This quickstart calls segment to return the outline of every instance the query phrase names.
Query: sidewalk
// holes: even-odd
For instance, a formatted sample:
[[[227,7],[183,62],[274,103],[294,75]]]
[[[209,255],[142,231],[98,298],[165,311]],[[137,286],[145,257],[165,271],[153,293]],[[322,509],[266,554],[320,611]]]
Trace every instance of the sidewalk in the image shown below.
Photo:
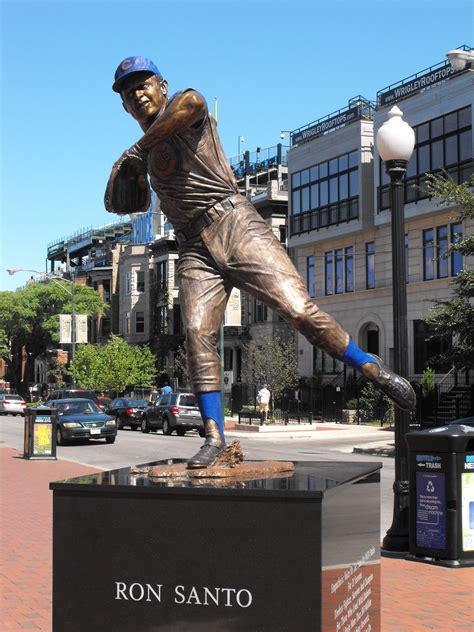
[[[261,426],[257,423],[247,424],[238,424],[237,418],[226,418],[225,432],[227,437],[232,437],[241,439],[250,436],[254,439],[280,439],[284,440],[293,439],[315,439],[319,441],[335,439],[352,439],[383,444],[394,443],[394,430],[387,427],[329,422],[315,422],[311,424],[305,423],[298,424],[294,423],[286,425],[272,424]]]
[[[9,630],[36,630],[51,631],[51,562],[52,493],[48,488],[49,482],[99,471],[87,466],[63,460],[51,461],[25,461],[20,451],[0,446],[1,485],[0,504],[1,561],[0,598],[2,613],[0,628],[2,632]],[[382,632],[416,632],[424,630],[438,630],[445,632],[473,629],[472,616],[474,569],[453,570],[424,564],[382,558]]]

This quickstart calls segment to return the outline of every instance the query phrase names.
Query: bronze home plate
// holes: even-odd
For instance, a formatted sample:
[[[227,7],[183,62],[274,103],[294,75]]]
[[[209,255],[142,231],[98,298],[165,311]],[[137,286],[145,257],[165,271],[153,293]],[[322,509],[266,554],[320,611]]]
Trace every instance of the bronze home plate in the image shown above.
[[[243,461],[243,454],[239,441],[232,441],[211,467],[199,469],[187,469],[186,463],[140,467],[131,468],[131,474],[147,474],[150,479],[180,479],[195,480],[212,479],[253,480],[263,478],[281,478],[290,476],[295,469],[293,462],[277,461],[261,461],[247,462]]]
[[[246,479],[269,478],[273,475],[285,473],[288,474],[294,472],[294,464],[291,462],[273,461],[258,461],[254,462],[242,462],[233,467],[222,465],[212,466],[208,468],[196,469],[188,469],[185,463],[180,464],[151,466],[147,474],[151,478],[187,478],[191,479],[216,478],[235,478]]]

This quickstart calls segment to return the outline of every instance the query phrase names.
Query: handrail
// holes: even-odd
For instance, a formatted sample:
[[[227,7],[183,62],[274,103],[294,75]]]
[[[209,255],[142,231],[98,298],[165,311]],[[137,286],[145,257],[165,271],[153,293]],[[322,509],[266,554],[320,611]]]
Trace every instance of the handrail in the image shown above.
[[[438,387],[444,384],[456,370],[454,366],[453,366],[447,374],[439,381],[437,385]]]

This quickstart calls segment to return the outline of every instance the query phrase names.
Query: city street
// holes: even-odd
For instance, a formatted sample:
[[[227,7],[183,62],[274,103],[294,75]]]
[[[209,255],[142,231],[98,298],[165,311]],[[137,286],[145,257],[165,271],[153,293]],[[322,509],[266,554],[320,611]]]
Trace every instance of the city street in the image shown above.
[[[394,459],[368,455],[352,454],[353,446],[367,444],[383,438],[378,430],[366,435],[366,428],[354,425],[350,432],[342,429],[336,432],[342,436],[333,438],[334,432],[308,433],[302,438],[287,438],[280,436],[256,436],[252,433],[228,431],[228,441],[239,439],[247,459],[256,460],[270,459],[300,461],[374,461],[383,463],[381,475],[381,535],[383,536],[391,524],[393,504],[392,486],[394,478]],[[196,452],[202,443],[202,439],[194,432],[187,433],[185,437],[172,436],[164,436],[161,432],[146,434],[126,428],[118,431],[116,442],[111,445],[105,444],[104,440],[70,444],[57,447],[57,457],[63,459],[90,466],[107,470],[169,458],[188,458]],[[10,447],[23,451],[23,434],[24,422],[23,417],[1,416],[0,421],[0,441]],[[393,433],[383,433],[388,435],[388,440]]]

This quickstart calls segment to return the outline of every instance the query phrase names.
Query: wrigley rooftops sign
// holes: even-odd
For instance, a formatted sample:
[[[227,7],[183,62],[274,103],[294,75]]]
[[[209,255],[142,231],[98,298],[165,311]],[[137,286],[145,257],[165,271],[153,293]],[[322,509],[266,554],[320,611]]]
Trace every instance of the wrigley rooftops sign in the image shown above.
[[[441,67],[431,69],[423,74],[413,76],[401,81],[394,87],[385,88],[377,93],[377,106],[382,107],[410,96],[436,84],[451,78],[453,75],[457,75],[465,71],[454,71],[449,62],[445,62]]]
[[[316,122],[315,124],[301,131],[294,133],[291,137],[293,145],[308,141],[336,127],[347,124],[356,120],[359,116],[359,108],[356,106],[329,118],[325,120]]]

